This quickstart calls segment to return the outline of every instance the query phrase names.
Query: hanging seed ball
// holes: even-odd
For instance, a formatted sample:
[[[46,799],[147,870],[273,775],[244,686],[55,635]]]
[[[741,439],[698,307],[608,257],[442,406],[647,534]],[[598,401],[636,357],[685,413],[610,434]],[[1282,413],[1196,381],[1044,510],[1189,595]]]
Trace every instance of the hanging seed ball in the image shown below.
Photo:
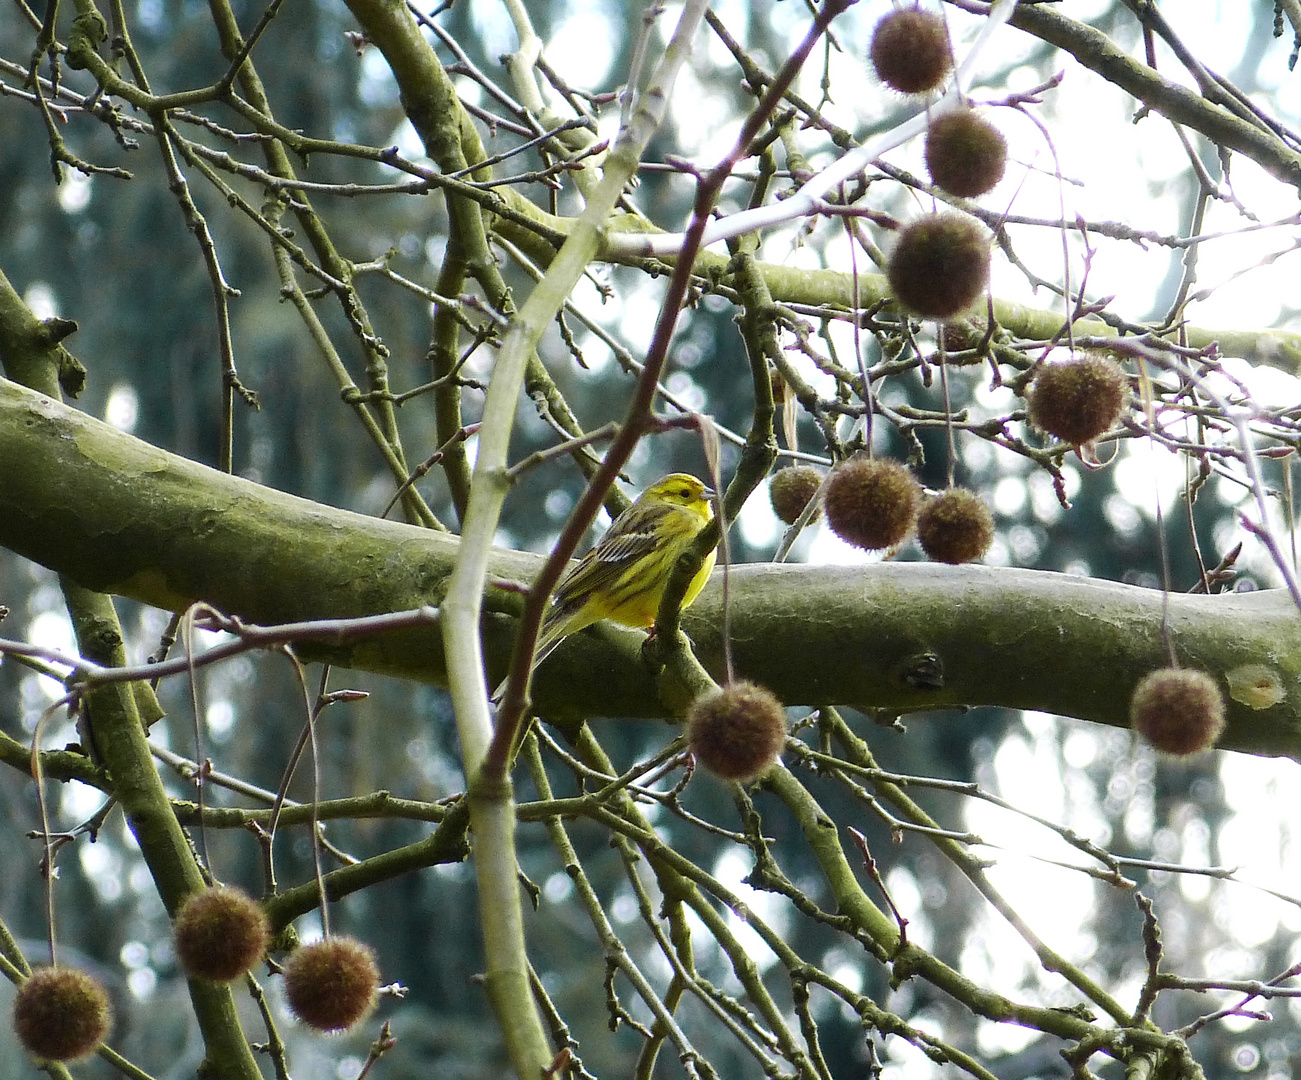
[[[1225,725],[1223,698],[1214,678],[1200,670],[1166,668],[1151,672],[1140,681],[1133,693],[1130,712],[1132,726],[1157,750],[1176,756],[1188,756],[1211,748],[1222,733]]]
[[[844,462],[836,468],[824,492],[823,503],[828,523],[835,534],[850,544],[868,550],[892,549],[906,539],[916,521],[920,499],[920,488],[912,474],[905,466],[891,460],[856,458]]]
[[[22,1045],[38,1060],[68,1062],[86,1058],[97,1049],[107,1036],[111,1023],[111,1006],[107,992],[99,981],[83,970],[65,967],[44,967],[36,970],[19,988],[13,1004],[13,1027]]]
[[[265,954],[270,934],[269,922],[262,906],[238,888],[223,886],[192,895],[183,904],[176,917],[174,927],[175,949],[179,962],[187,975],[216,982],[229,982],[247,973]]]
[[[1067,361],[1042,365],[1031,386],[1028,397],[1030,419],[1038,428],[1064,441],[1077,446],[1095,439],[1113,427],[1119,418],[1128,394],[1128,381],[1121,367],[1110,358],[1099,354],[1083,353]]]
[[[994,125],[968,109],[961,109],[941,115],[930,124],[925,141],[925,160],[933,182],[955,196],[971,198],[982,195],[993,189],[1003,177],[1006,168],[1007,146],[1004,137]]]
[[[794,524],[810,501],[815,496],[822,481],[822,474],[815,468],[804,466],[793,466],[778,471],[772,478],[769,491],[772,508],[777,517],[788,525]],[[816,511],[811,521],[817,517]]]
[[[985,554],[994,538],[994,521],[989,508],[975,492],[965,488],[952,488],[932,499],[922,508],[917,521],[917,534],[920,545],[928,557],[934,561],[955,564],[975,561]]]
[[[906,94],[925,93],[940,87],[953,66],[952,53],[944,20],[937,14],[912,6],[892,10],[876,24],[870,48],[870,56],[878,77],[891,88]]]
[[[379,973],[371,949],[354,938],[337,936],[300,947],[290,957],[285,969],[285,994],[292,1012],[303,1023],[324,1032],[339,1031],[349,1028],[368,1014],[374,1006],[379,983]]]
[[[712,695],[703,695],[692,704],[686,720],[689,745],[697,760],[711,772],[723,779],[744,782],[756,777],[778,758],[785,744],[786,722],[784,707],[767,689],[742,680]]]
[[[904,227],[899,234],[889,258],[887,272],[890,289],[899,304],[922,318],[949,319],[970,306],[985,290],[989,276],[990,248],[988,236],[973,219],[954,211],[924,215]]]

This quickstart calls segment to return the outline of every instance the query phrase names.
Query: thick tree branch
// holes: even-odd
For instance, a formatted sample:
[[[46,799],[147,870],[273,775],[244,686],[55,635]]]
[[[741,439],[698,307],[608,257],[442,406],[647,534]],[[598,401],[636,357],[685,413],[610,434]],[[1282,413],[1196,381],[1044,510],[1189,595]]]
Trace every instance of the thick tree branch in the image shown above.
[[[1219,147],[1234,150],[1251,159],[1277,179],[1301,190],[1301,154],[1261,125],[1253,124],[1192,90],[1165,79],[1156,70],[1127,55],[1106,34],[1044,5],[1019,4],[1009,23],[1071,54],[1078,62],[1129,93],[1153,111],[1174,122],[1193,128]],[[964,2],[958,5],[979,12],[987,9],[985,4]]]
[[[757,261],[756,266],[775,302],[850,309],[856,299],[863,309],[891,298],[885,274],[859,273],[856,290],[852,274],[841,270],[804,268]],[[1301,332],[1272,328],[1245,330],[1191,325],[1184,328],[1188,345],[1199,350],[1217,342],[1222,354],[1274,367],[1294,375],[1301,374]],[[1062,331],[1063,313],[994,297],[994,315],[998,325],[1020,339],[1050,340]],[[734,288],[739,286],[730,269],[730,256],[708,249],[697,254],[693,269],[698,275]],[[515,243],[528,236],[530,242],[521,245],[545,267],[555,251],[520,224],[506,224],[499,220],[494,228]],[[1085,316],[1074,323],[1075,336],[1116,337],[1120,331],[1100,319]],[[621,230],[643,232],[646,226],[629,215],[614,220],[610,235],[617,236]],[[639,258],[618,256],[607,248],[597,257],[616,263],[639,264]],[[553,218],[550,224],[568,230],[570,219]],[[672,264],[672,256],[663,261]]]
[[[111,795],[122,808],[168,912],[173,914],[188,894],[205,887],[199,864],[169,804],[161,779],[151,763],[146,740],[147,725],[162,714],[147,683],[122,683],[94,688],[84,697],[81,729],[111,778]],[[5,382],[35,399],[55,404],[69,359],[46,323],[38,323],[18,298],[6,278],[0,273],[0,299],[9,316],[0,335],[0,358],[4,371],[30,381],[37,391]],[[241,1028],[229,986],[192,978],[189,982],[191,1001],[204,1039],[206,1071],[221,1080],[240,1080],[260,1074]],[[111,597],[64,579],[60,581],[81,656],[102,666],[122,667],[127,660],[120,624]]]
[[[0,381],[0,544],[89,586],[171,609],[201,599],[258,624],[359,615],[439,603],[456,554],[456,538],[303,501],[176,457],[13,383]],[[1121,726],[1127,723],[1129,691],[1143,673],[1165,663],[1160,631],[1162,599],[1158,591],[1043,572],[893,563],[861,568],[764,565],[736,567],[731,584],[733,647],[738,673],[764,682],[790,704],[841,703],[903,712],[973,704],[1035,709]],[[1181,664],[1206,668],[1222,685],[1276,687],[1282,699],[1262,709],[1230,698],[1224,746],[1253,753],[1301,757],[1301,622],[1285,593],[1170,596],[1170,634]],[[561,720],[596,714],[655,716],[663,714],[650,671],[639,656],[640,634],[603,626],[575,637],[537,672],[535,699],[542,714]],[[327,647],[315,644],[303,652],[335,663],[447,684],[440,631],[423,629]],[[505,672],[521,597],[511,590],[490,586],[482,625],[490,679]],[[721,668],[721,590],[716,579],[682,620],[703,662],[717,674]],[[542,564],[539,556],[495,550],[489,566],[492,582],[527,582]]]

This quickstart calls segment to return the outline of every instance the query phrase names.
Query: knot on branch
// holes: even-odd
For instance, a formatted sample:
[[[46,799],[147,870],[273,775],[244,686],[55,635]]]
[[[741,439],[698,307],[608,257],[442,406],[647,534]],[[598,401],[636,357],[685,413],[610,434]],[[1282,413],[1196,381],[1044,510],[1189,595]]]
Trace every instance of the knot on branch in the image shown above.
[[[90,66],[90,55],[98,56],[98,49],[108,38],[108,27],[106,19],[99,11],[92,9],[74,18],[69,38],[67,60],[68,66],[75,70],[82,70]]]

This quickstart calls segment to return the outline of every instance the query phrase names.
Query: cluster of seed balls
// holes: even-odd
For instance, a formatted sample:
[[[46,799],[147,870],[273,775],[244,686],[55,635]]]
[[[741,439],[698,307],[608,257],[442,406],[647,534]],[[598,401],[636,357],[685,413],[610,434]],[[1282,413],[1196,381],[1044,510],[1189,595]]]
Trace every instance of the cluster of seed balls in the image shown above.
[[[954,210],[924,215],[901,228],[888,261],[887,276],[894,298],[904,309],[922,318],[948,320],[966,309],[984,292],[989,280],[990,238],[975,220]],[[1030,399],[1031,418],[1043,430],[1077,446],[1092,441],[1117,421],[1128,385],[1119,367],[1105,358],[1091,358],[1085,363],[1044,367],[1036,380]],[[869,55],[880,81],[896,91],[907,95],[930,94],[943,86],[953,68],[953,53],[943,17],[914,5],[893,9],[875,25]],[[925,161],[934,184],[955,197],[973,198],[991,191],[1004,177],[1008,145],[995,125],[964,105],[932,117],[926,134]]]
[[[56,966],[39,968],[19,987],[13,1007],[13,1027],[22,1045],[40,1062],[75,1062],[95,1053],[108,1034],[112,1017],[109,996],[98,979],[81,969]],[[218,886],[190,896],[178,912],[173,926],[176,956],[188,977],[219,983],[231,982],[249,972],[266,954],[271,930],[263,906],[236,887]],[[285,994],[291,1010],[300,1021],[322,1032],[340,1031],[352,1026],[372,1011],[378,992],[379,974],[372,951],[359,941],[344,936],[335,936],[295,949],[284,968]]]
[[[984,291],[989,279],[990,239],[984,229],[968,216],[954,211],[927,214],[903,227],[896,240],[886,269],[891,290],[899,304],[920,318],[949,319],[970,306]],[[964,105],[932,118],[925,141],[925,161],[933,183],[951,195],[972,199],[991,191],[1004,176],[1008,145],[995,125]],[[937,14],[912,6],[894,9],[879,21],[874,32],[869,54],[879,78],[892,89],[908,95],[928,94],[942,87],[953,67],[953,56],[944,20]]]
[[[915,530],[924,553],[934,561],[956,564],[974,561],[984,556],[994,536],[993,516],[980,497],[968,489],[954,488],[928,499],[908,468],[891,460],[856,457],[840,463],[826,479],[818,469],[796,465],[778,471],[769,483],[773,512],[786,524],[794,524],[820,493],[829,526],[842,540],[867,551],[898,548]],[[1130,381],[1118,363],[1105,355],[1082,352],[1065,361],[1041,364],[1026,392],[1031,422],[1041,430],[1075,447],[1090,443],[1117,426],[1128,399]]]
[[[858,458],[839,464],[824,484],[821,473],[809,467],[791,467],[778,472],[771,485],[774,509],[788,524],[797,521],[821,490],[828,521],[839,536],[861,547],[877,549],[897,547],[915,526],[923,549],[932,559],[954,563],[970,561],[984,554],[993,536],[993,518],[981,498],[967,489],[952,489],[930,500],[920,512],[921,488],[905,466],[889,460]],[[723,779],[744,782],[755,779],[779,758],[787,737],[784,705],[768,690],[743,680],[695,700],[686,719],[688,743],[698,762]],[[1226,726],[1223,699],[1216,681],[1203,671],[1168,667],[1151,672],[1139,682],[1131,698],[1131,726],[1159,751],[1182,758],[1214,746]]]
[[[966,488],[954,488],[928,499],[908,468],[893,460],[857,457],[839,464],[824,482],[823,474],[810,466],[792,466],[776,472],[770,484],[770,496],[775,514],[788,525],[796,522],[821,490],[822,506],[832,531],[844,541],[866,550],[884,550],[898,547],[916,530],[918,541],[929,558],[951,564],[971,562],[984,555],[994,536],[994,521],[988,508],[978,495]]]
[[[291,1010],[300,1021],[323,1032],[342,1031],[368,1015],[375,1003],[380,978],[372,951],[365,944],[347,936],[333,936],[294,949],[284,967],[284,993]],[[221,886],[191,896],[178,911],[174,926],[176,955],[188,976],[215,982],[229,982],[244,975],[265,955],[271,933],[262,905],[237,888]]]
[[[956,487],[928,500],[906,466],[887,460],[857,458],[841,463],[826,480],[817,470],[796,465],[776,473],[769,488],[775,513],[792,525],[820,491],[829,526],[841,539],[866,550],[887,550],[901,545],[915,529],[923,551],[933,560],[954,564],[978,560],[987,550],[995,534],[991,513],[976,493]],[[949,320],[972,304],[988,285],[990,248],[988,234],[971,218],[955,211],[927,214],[901,229],[886,267],[891,291],[901,307],[923,318]],[[1129,379],[1115,361],[1103,355],[1080,353],[1065,362],[1040,365],[1027,392],[1030,420],[1042,431],[1076,447],[1091,443],[1116,425],[1128,399]],[[942,86],[953,68],[952,50],[943,18],[917,6],[904,6],[885,14],[874,30],[869,56],[881,81],[902,94],[929,94]],[[988,192],[1002,179],[1006,164],[1007,144],[995,126],[965,106],[937,115],[928,126],[925,159],[934,184],[957,197],[974,197]]]

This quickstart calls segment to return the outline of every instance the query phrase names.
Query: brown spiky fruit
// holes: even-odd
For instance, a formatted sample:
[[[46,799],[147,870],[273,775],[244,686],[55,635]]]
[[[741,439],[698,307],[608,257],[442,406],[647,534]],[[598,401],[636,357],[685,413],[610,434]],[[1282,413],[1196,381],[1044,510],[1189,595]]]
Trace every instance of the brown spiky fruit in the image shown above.
[[[919,514],[917,522],[917,536],[919,544],[930,559],[939,562],[958,564],[975,561],[985,554],[994,538],[994,521],[989,508],[975,492],[965,488],[952,488],[928,501]]]
[[[893,89],[906,94],[927,93],[942,85],[953,66],[952,52],[944,20],[937,14],[914,7],[904,7],[893,10],[882,18],[875,27],[870,47],[870,57],[879,78]]]
[[[1157,750],[1176,756],[1188,756],[1211,748],[1223,732],[1225,721],[1223,697],[1215,680],[1205,672],[1198,670],[1167,668],[1150,672],[1138,684],[1131,699],[1131,725]]]
[[[989,280],[990,245],[987,233],[970,217],[956,212],[942,212],[917,218],[900,231],[889,257],[887,275],[893,296],[905,309],[921,317],[942,320],[951,318],[970,306],[984,291]]]
[[[794,524],[810,501],[814,498],[822,481],[822,473],[812,467],[802,466],[793,466],[778,471],[772,478],[769,491],[772,508],[777,517],[788,525]]]
[[[1076,446],[1092,441],[1113,427],[1119,418],[1128,394],[1128,380],[1120,366],[1110,358],[1100,354],[1082,353],[1065,362],[1046,364],[1039,369],[1028,394],[1029,413],[1033,424],[1047,433]]]
[[[937,117],[929,126],[925,142],[925,160],[933,182],[955,196],[970,198],[982,195],[993,189],[1003,177],[1006,168],[1007,148],[1006,140],[995,126],[969,109],[959,109]]]
[[[216,982],[229,982],[247,973],[265,954],[270,934],[269,922],[261,905],[237,887],[220,886],[190,896],[178,912],[174,926],[175,949],[179,962],[187,975]]]
[[[688,740],[692,751],[702,765],[720,778],[743,782],[754,778],[778,758],[785,744],[786,722],[784,707],[769,691],[752,683],[740,681],[712,694],[703,695],[692,704],[686,719]]]
[[[285,968],[285,994],[291,1010],[300,1021],[322,1031],[339,1031],[349,1028],[368,1014],[375,1004],[379,981],[379,974],[371,949],[354,938],[337,936],[303,946],[293,952]]]
[[[894,461],[879,459],[856,458],[844,462],[835,469],[824,491],[823,504],[828,523],[835,534],[848,543],[867,550],[895,548],[905,540],[915,524],[920,498],[920,487],[906,467]]]
[[[87,1057],[97,1049],[107,1036],[111,1023],[111,1007],[107,992],[99,981],[83,970],[65,967],[37,968],[18,989],[13,1006],[13,1027],[22,1045],[38,1060],[69,1062]]]

